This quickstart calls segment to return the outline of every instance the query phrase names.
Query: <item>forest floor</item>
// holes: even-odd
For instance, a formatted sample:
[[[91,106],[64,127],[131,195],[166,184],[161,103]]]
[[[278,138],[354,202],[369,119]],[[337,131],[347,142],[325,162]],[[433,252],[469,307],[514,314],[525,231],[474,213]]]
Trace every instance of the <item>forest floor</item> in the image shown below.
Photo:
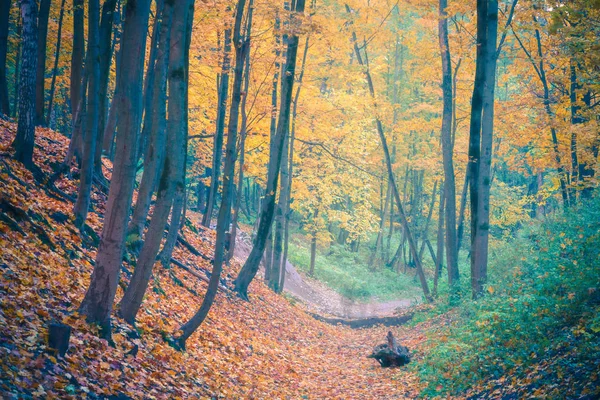
[[[88,218],[88,235],[83,235],[72,226],[72,198],[77,194],[77,180],[64,178],[56,182],[57,191],[36,182],[28,171],[10,158],[10,144],[17,128],[14,124],[0,121],[0,284],[0,398],[227,398],[384,399],[415,398],[423,386],[414,373],[405,368],[382,369],[375,360],[366,358],[376,344],[382,343],[389,328],[352,329],[323,323],[310,316],[304,306],[272,292],[257,278],[250,286],[250,302],[240,300],[229,289],[241,265],[236,261],[225,268],[222,282],[226,288],[220,291],[205,324],[188,340],[186,352],[175,351],[165,340],[190,318],[202,301],[211,267],[210,262],[178,246],[173,255],[188,268],[157,266],[134,330],[121,319],[113,317],[113,344],[98,337],[96,328],[87,324],[76,311],[89,283],[97,248],[97,236],[101,231],[106,194],[95,188],[93,195],[93,206]],[[427,339],[441,335],[454,318],[452,312],[413,327],[402,326],[390,328],[401,343],[411,349],[415,361],[426,352]],[[63,160],[69,139],[48,129],[37,129],[34,161],[48,177],[54,166]],[[47,348],[47,328],[53,320],[72,326],[70,349],[62,359]],[[184,236],[199,251],[212,259],[214,248],[214,232],[191,222],[185,227]],[[119,301],[134,267],[124,262],[115,305]],[[110,165],[105,161],[105,174],[110,179]]]
[[[400,293],[398,299],[387,301],[380,301],[376,299],[370,299],[365,302],[360,302],[347,298],[316,279],[311,278],[300,272],[288,260],[286,264],[286,273],[284,289],[285,293],[300,301],[312,312],[319,314],[349,319],[360,319],[378,317],[389,317],[415,304],[414,298],[402,298]],[[242,231],[238,237],[235,249],[235,256],[240,263],[244,263],[252,248],[251,240],[249,234]],[[262,266],[260,273],[264,273]]]

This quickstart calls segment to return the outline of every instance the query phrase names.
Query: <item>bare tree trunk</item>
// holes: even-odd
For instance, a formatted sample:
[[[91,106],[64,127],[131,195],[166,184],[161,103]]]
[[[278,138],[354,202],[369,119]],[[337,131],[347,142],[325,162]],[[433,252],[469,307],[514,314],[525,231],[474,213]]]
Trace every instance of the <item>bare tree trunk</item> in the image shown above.
[[[88,23],[88,58],[87,63],[89,63],[89,88],[87,98],[86,131],[84,138],[84,151],[82,157],[82,165],[80,171],[80,183],[77,200],[74,207],[75,222],[75,226],[82,231],[87,217],[91,195],[91,190],[93,181],[95,152],[98,132],[98,111],[100,99],[99,97],[100,71],[98,60],[99,52],[99,0],[89,0],[88,7],[89,16]]]
[[[447,15],[445,11],[447,4],[447,0],[440,0],[439,5],[439,11],[440,15],[438,24],[439,36],[439,42],[442,64],[442,73],[443,109],[441,135],[443,154],[444,176],[444,182],[446,194],[445,199],[446,208],[445,212],[446,224],[446,257],[448,269],[448,280],[449,286],[453,287],[457,284],[459,279],[457,243],[456,224],[456,192],[453,159],[453,146],[452,133],[453,111],[453,93],[451,59],[448,36],[448,26]]]
[[[102,151],[113,160],[114,158],[114,138],[116,130],[118,114],[119,94],[119,87],[117,84],[114,90],[106,123],[104,130],[103,137]],[[117,12],[115,13],[114,34],[113,51],[116,46],[116,43],[121,43],[122,30],[124,19],[121,14],[120,0],[118,0]],[[116,74],[116,80],[119,80],[118,74],[119,74],[122,56],[120,51],[115,54]]]
[[[99,31],[100,44],[99,53],[99,68],[100,72],[99,83],[99,99],[98,112],[99,116],[97,141],[94,159],[94,164],[95,176],[103,178],[102,165],[102,159],[101,159],[103,148],[105,130],[107,118],[108,100],[108,89],[111,60],[112,60],[113,46],[111,39],[115,17],[116,0],[108,0],[104,2],[102,9],[102,16]]]
[[[178,2],[172,3],[166,2],[164,12],[165,16],[172,15],[170,45],[168,83],[169,91],[166,150],[165,164],[158,182],[157,197],[151,221],[132,277],[119,306],[120,315],[130,324],[134,324],[151,276],[165,228],[173,202],[177,185],[183,185],[179,176],[183,163],[184,153],[182,149],[185,145],[184,98],[185,75],[184,70],[184,52],[188,7],[187,2]],[[177,229],[177,223],[172,220],[171,229]],[[137,153],[133,158],[137,161]]]
[[[158,179],[162,171],[166,152],[164,150],[165,144],[167,93],[167,76],[169,60],[170,38],[170,32],[172,17],[172,6],[167,6],[162,14],[162,22],[156,58],[156,62],[153,67],[155,70],[153,74],[155,81],[152,85],[153,95],[152,107],[147,108],[147,115],[152,115],[151,122],[143,127],[150,130],[149,141],[144,158],[144,169],[132,218],[128,228],[128,236],[135,235],[134,241],[141,241],[143,232],[151,202],[152,195],[155,190]]]
[[[140,138],[139,153],[139,159],[146,153],[152,124],[152,110],[154,92],[153,87],[155,81],[154,77],[155,71],[155,66],[160,37],[164,6],[164,0],[156,0],[156,15],[153,23],[150,44],[149,56],[144,83],[143,95],[144,109],[142,129]]]
[[[240,110],[241,116],[240,139],[239,152],[238,181],[236,191],[236,195],[231,226],[231,231],[229,237],[228,251],[226,261],[229,262],[233,256],[235,251],[238,219],[241,205],[244,177],[245,148],[245,144],[247,133],[247,125],[248,121],[247,110],[247,102],[250,79],[250,44],[249,44],[252,25],[253,4],[254,0],[249,0],[248,11],[248,18],[245,35],[245,39],[248,43],[244,61],[245,65],[243,88],[241,94],[241,99]]]
[[[314,275],[316,257],[317,239],[317,232],[316,228],[314,228],[311,234],[310,260],[310,263],[309,276],[313,277]],[[313,218],[313,222],[314,220],[315,224],[319,214],[319,209],[317,208],[314,213]]]
[[[239,0],[237,5],[233,33],[233,40],[235,44],[235,51],[236,55],[233,86],[229,120],[223,180],[223,196],[219,210],[217,222],[217,230],[213,268],[206,294],[200,308],[193,317],[180,328],[181,334],[176,340],[179,347],[184,349],[187,338],[200,326],[207,316],[216,296],[225,255],[225,247],[229,229],[231,213],[231,204],[234,188],[234,183],[239,106],[240,106],[244,64],[246,57],[246,53],[249,49],[249,36],[245,40],[241,34],[241,26],[246,0]],[[251,24],[251,13],[247,21]]]
[[[65,4],[66,0],[62,0],[61,5],[58,23],[57,39],[52,77],[50,88],[48,108],[47,112],[46,121],[46,126],[50,127],[51,116],[53,109],[53,105],[55,89],[56,81],[58,72],[58,68],[60,53],[62,38],[62,28],[65,8]]]
[[[11,0],[4,0],[0,2],[0,113],[10,117],[10,104],[8,90],[7,71],[6,64],[7,60],[8,38],[9,24],[11,5]]]
[[[17,116],[17,112],[19,108],[19,98],[20,100],[19,92],[20,72],[22,48],[22,44],[23,40],[22,33],[23,25],[22,20],[21,13],[19,13],[19,18],[17,22],[17,37],[20,39],[17,44],[15,63],[14,86],[14,90],[12,116],[15,117]]]
[[[472,103],[469,147],[470,175],[471,221],[471,283],[474,299],[482,294],[487,277],[488,244],[489,224],[489,201],[493,123],[494,90],[495,86],[496,56],[498,5],[497,0],[479,0],[477,11],[477,38],[478,46],[475,82]]]
[[[37,60],[37,6],[34,0],[22,0],[20,6],[21,17],[23,23],[22,46],[22,51],[19,81],[19,103],[18,124],[16,137],[12,145],[15,149],[15,160],[22,162],[30,171],[35,167],[32,160],[35,136],[35,93]]]
[[[285,72],[282,76],[280,110],[276,133],[271,150],[265,197],[262,206],[259,224],[253,248],[245,264],[236,279],[235,290],[241,298],[248,300],[248,287],[258,271],[259,265],[273,221],[279,174],[285,138],[289,130],[290,113],[298,47],[298,36],[296,32],[289,37],[286,57]],[[297,0],[295,7],[291,14],[291,24],[298,23],[297,16],[303,14],[305,6],[305,0]]]
[[[224,131],[229,87],[230,56],[231,48],[231,29],[225,29],[224,42],[223,63],[219,85],[217,119],[213,150],[213,160],[211,181],[205,213],[203,216],[202,225],[209,227],[210,225],[218,191],[220,174]]]
[[[376,117],[376,125],[378,134],[382,145],[388,172],[388,179],[391,185],[396,202],[404,227],[405,233],[415,264],[424,295],[427,301],[432,301],[432,299],[424,272],[418,256],[418,250],[410,229],[406,215],[403,208],[398,189],[396,185],[391,158],[389,150],[383,129],[383,126],[379,117]],[[359,47],[355,32],[353,32],[352,37],[354,48],[358,63],[363,66],[365,75],[371,96],[375,102],[375,95],[374,88],[369,69],[366,42],[362,47],[365,54],[365,61],[361,56]],[[349,14],[350,9],[347,4],[346,8]],[[374,104],[375,108],[378,105]]]
[[[36,125],[42,125],[45,123],[44,114],[45,92],[44,90],[45,78],[46,45],[47,41],[48,23],[51,0],[40,0],[38,18],[38,24],[37,28],[38,32],[38,40],[37,55],[38,59],[37,63],[36,82],[36,98],[35,103],[36,121]]]
[[[437,297],[438,283],[440,274],[443,267],[444,243],[444,234],[445,236],[444,227],[445,219],[444,214],[447,209],[445,206],[446,194],[444,187],[442,186],[440,193],[440,202],[438,210],[439,217],[438,221],[437,238],[437,249],[435,266],[433,295]]]
[[[103,335],[110,337],[110,318],[123,257],[124,243],[134,184],[138,138],[140,129],[142,108],[142,84],[146,39],[150,6],[150,0],[137,0],[133,2],[127,2],[125,8],[125,21],[122,45],[120,51],[123,55],[117,84],[122,94],[118,99],[119,121],[116,153],[101,239],[90,284],[80,307],[81,314],[86,315],[89,322],[97,323],[101,326]]]

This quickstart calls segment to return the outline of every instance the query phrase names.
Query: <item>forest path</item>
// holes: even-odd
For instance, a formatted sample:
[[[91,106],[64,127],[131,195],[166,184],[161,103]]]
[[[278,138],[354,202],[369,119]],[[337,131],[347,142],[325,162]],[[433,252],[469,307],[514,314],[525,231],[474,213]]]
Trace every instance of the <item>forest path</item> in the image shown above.
[[[358,302],[343,296],[321,282],[304,276],[287,260],[284,291],[305,304],[311,312],[321,315],[329,315],[345,319],[383,318],[393,316],[396,310],[410,307],[415,304],[415,299],[403,298],[387,301],[380,301],[376,299],[366,302]],[[237,240],[234,256],[243,264],[250,253],[252,246],[250,237],[242,231]],[[260,274],[264,273],[263,267]]]

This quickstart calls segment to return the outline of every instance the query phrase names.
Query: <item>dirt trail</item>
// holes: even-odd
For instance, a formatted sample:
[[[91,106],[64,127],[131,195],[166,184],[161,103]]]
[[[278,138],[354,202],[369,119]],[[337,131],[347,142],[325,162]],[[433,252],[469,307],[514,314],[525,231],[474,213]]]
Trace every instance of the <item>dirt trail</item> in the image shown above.
[[[361,319],[373,317],[383,317],[392,316],[397,309],[406,308],[415,303],[413,299],[400,299],[382,302],[372,301],[365,303],[357,302],[345,297],[318,281],[304,276],[288,261],[286,265],[286,275],[284,291],[303,302],[310,310],[318,314],[330,315],[342,318],[353,319]],[[242,263],[246,260],[252,248],[251,239],[243,232],[236,244],[234,256]],[[262,267],[260,273],[263,273]]]

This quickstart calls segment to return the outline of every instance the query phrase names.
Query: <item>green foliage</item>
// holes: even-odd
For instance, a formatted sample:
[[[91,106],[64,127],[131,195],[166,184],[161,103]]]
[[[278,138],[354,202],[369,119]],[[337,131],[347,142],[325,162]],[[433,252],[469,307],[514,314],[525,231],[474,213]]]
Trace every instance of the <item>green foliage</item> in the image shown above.
[[[374,297],[383,300],[396,299],[400,297],[420,299],[421,295],[418,283],[414,277],[392,271],[387,268],[379,266],[374,272],[367,263],[368,254],[351,252],[346,246],[334,244],[323,251],[317,250],[315,265],[315,278],[323,282],[339,293],[349,298],[357,300],[364,300]],[[289,261],[301,271],[308,273],[310,264],[310,245],[296,238],[289,243]]]
[[[422,395],[429,396],[459,393],[487,380],[507,376],[522,379],[543,360],[553,357],[565,357],[545,379],[557,379],[600,357],[600,317],[598,313],[600,301],[600,219],[598,213],[600,202],[596,201],[569,212],[523,229],[513,241],[494,244],[489,263],[490,279],[486,295],[477,301],[464,300],[458,308],[459,318],[446,337],[431,339],[432,350],[427,354],[422,362],[413,366],[428,385]],[[588,379],[584,375],[577,379]]]

